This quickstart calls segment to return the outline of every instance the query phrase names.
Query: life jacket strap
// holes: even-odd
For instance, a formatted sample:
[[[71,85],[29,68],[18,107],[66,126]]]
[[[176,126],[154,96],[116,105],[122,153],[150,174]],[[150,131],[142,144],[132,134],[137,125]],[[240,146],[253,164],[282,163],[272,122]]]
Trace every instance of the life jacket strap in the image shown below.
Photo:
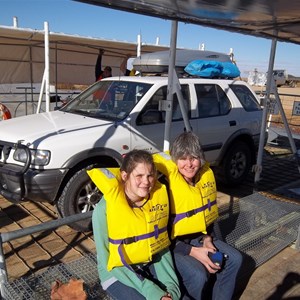
[[[160,228],[159,229],[157,225],[154,226],[154,231],[148,233],[135,236],[126,238],[124,239],[115,239],[109,238],[109,242],[116,245],[120,244],[124,244],[126,245],[143,240],[148,238],[155,237],[157,240],[158,236],[166,231],[167,231],[167,227]]]
[[[177,215],[172,215],[173,219],[173,224],[175,224],[181,220],[185,218],[188,218],[194,215],[207,209],[210,211],[212,207],[213,206],[217,204],[216,198],[214,201],[210,201],[210,199],[209,198],[207,204],[204,205],[198,208],[182,213],[176,214]]]
[[[159,229],[157,225],[154,226],[154,231],[153,231],[149,233],[136,236],[123,239],[113,239],[109,238],[109,242],[113,244],[119,244],[118,251],[121,260],[124,266],[136,274],[136,275],[142,282],[144,279],[144,277],[136,272],[130,265],[126,262],[124,254],[124,245],[126,245],[139,241],[149,238],[154,237],[157,239],[159,235],[160,234],[166,231],[167,231],[167,226]]]

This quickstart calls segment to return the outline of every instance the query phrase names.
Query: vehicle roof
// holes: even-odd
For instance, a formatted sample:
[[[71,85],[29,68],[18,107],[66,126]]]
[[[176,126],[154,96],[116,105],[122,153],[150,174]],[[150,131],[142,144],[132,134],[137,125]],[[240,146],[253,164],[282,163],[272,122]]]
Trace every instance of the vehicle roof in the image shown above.
[[[105,81],[109,80],[122,81],[143,82],[145,83],[156,84],[160,83],[162,84],[166,83],[168,81],[168,77],[166,76],[114,76],[116,77],[111,77],[103,79],[101,80]],[[242,84],[246,84],[245,82],[239,79],[221,79],[203,78],[197,77],[199,78],[191,77],[186,77],[184,78],[179,78],[179,81],[182,83],[196,82],[203,83],[223,82],[227,84],[232,84],[233,82]]]

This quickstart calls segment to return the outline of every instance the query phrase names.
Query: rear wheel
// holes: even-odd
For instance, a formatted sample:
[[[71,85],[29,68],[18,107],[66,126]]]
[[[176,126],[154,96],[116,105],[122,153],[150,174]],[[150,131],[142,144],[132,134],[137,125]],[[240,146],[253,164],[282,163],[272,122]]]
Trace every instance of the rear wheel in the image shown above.
[[[73,175],[65,187],[56,205],[59,213],[61,217],[64,217],[76,214],[81,213],[87,212],[94,209],[95,205],[101,200],[102,194],[91,180],[86,171],[86,170],[91,168],[93,166],[89,166],[80,170]],[[70,224],[69,226],[76,230],[81,232],[90,231],[92,228],[91,223],[91,219],[87,219],[74,223]]]
[[[231,146],[227,152],[223,160],[222,164],[217,170],[217,178],[222,182],[229,186],[237,185],[243,182],[246,178],[250,170],[252,158],[251,155],[251,150],[249,146],[244,142],[237,142]]]

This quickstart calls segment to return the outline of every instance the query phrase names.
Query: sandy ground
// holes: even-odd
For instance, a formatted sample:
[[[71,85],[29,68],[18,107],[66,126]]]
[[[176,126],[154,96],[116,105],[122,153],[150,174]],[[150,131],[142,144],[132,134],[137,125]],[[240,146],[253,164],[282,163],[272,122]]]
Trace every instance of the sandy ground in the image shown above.
[[[278,94],[279,94],[282,105],[285,112],[287,121],[292,132],[293,133],[300,134],[300,115],[293,115],[293,109],[295,101],[299,102],[298,108],[299,106],[300,108],[300,87],[290,88],[292,87],[279,87],[278,90]],[[277,127],[284,128],[284,125],[283,120],[280,114],[278,115],[272,115],[270,119],[268,116],[268,120],[271,120],[271,126]],[[262,87],[252,86],[252,89],[256,92],[264,92],[266,87]]]

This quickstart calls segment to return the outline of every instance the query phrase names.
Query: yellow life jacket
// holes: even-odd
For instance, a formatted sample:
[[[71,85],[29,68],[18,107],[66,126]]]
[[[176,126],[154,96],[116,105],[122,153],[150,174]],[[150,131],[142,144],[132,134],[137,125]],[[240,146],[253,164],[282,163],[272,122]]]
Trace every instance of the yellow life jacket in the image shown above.
[[[207,163],[201,168],[198,182],[193,186],[189,185],[178,171],[176,164],[172,160],[170,156],[166,153],[158,153],[153,155],[158,171],[167,176],[169,182],[170,202],[171,209],[172,227],[171,237],[172,239],[178,236],[200,232],[206,233],[207,226],[213,223],[218,217],[218,209],[216,200],[217,196],[216,184],[213,172],[212,171]]]
[[[148,199],[145,199],[145,205],[141,207],[131,207],[128,203],[124,191],[119,168],[111,168],[107,169],[103,168],[96,168],[86,172],[104,195],[107,207],[107,217],[109,244],[109,252],[110,252],[107,269],[109,271],[118,266],[127,266],[139,263],[146,263],[151,261],[153,255],[168,247],[170,243],[168,235],[167,228],[169,213],[169,206],[167,192],[165,186],[157,182],[151,192]]]
[[[134,69],[130,70],[129,76],[135,76],[136,72],[137,71],[133,68]]]

